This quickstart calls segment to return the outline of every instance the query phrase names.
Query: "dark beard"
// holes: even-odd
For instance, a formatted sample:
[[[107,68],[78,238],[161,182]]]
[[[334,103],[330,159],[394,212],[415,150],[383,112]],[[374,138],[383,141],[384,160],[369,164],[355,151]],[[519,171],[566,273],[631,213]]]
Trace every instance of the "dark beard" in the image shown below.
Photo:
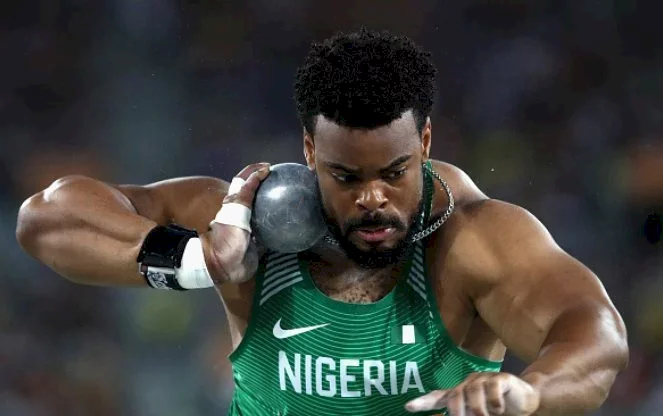
[[[423,209],[423,197],[418,204],[418,208],[409,220],[409,224],[405,225],[396,218],[391,218],[378,214],[367,215],[361,218],[355,220],[351,220],[345,225],[343,232],[338,225],[332,221],[328,221],[329,230],[347,256],[360,267],[366,269],[382,269],[400,262],[412,254],[414,247],[413,236],[419,229],[419,222]],[[386,250],[381,250],[373,248],[366,250],[360,249],[347,239],[347,235],[354,230],[363,227],[392,227],[399,231],[407,230],[405,237],[399,241],[394,248]]]

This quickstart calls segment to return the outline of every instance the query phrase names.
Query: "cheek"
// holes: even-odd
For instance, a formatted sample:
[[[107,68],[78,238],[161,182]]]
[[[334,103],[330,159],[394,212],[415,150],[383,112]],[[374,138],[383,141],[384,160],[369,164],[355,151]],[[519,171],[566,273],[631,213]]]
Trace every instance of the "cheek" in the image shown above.
[[[326,215],[330,218],[335,219],[343,215],[344,207],[347,207],[347,203],[344,200],[344,193],[339,191],[334,181],[322,179],[319,183],[321,202]]]
[[[418,208],[422,197],[422,182],[417,178],[413,178],[403,183],[396,189],[394,189],[391,198],[392,204],[404,218],[413,215]]]
[[[407,192],[403,199],[403,200],[397,202],[398,205],[394,204],[397,208],[399,216],[406,223],[412,215],[414,215],[418,208],[419,203],[419,199],[414,192]]]

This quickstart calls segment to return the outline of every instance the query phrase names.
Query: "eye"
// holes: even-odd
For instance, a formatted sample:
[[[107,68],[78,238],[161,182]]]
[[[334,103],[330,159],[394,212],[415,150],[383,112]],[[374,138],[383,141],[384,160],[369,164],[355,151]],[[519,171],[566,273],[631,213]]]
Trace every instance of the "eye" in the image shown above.
[[[338,181],[345,184],[357,182],[360,178],[356,175],[348,174],[347,175],[343,174],[338,174],[332,173],[332,176]]]
[[[406,173],[407,169],[405,168],[395,171],[392,171],[386,174],[385,177],[388,180],[393,180],[397,179],[401,177]]]

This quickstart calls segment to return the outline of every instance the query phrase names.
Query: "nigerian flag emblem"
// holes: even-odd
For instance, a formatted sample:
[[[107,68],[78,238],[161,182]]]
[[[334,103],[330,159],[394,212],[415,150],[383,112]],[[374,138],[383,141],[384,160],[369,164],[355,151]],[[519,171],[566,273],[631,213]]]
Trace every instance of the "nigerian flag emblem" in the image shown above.
[[[392,340],[394,344],[417,344],[425,342],[423,333],[417,326],[410,324],[403,325],[392,327]]]

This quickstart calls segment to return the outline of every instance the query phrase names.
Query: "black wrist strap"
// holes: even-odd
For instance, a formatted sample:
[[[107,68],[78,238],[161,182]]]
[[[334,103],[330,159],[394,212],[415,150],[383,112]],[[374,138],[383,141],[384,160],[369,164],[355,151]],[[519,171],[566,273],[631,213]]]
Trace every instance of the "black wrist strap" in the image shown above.
[[[137,259],[140,273],[144,276],[148,285],[153,288],[179,290],[186,290],[179,285],[176,278],[176,268],[180,267],[185,247],[190,238],[198,237],[198,232],[173,224],[166,226],[157,226],[150,231],[143,242],[142,246]]]

